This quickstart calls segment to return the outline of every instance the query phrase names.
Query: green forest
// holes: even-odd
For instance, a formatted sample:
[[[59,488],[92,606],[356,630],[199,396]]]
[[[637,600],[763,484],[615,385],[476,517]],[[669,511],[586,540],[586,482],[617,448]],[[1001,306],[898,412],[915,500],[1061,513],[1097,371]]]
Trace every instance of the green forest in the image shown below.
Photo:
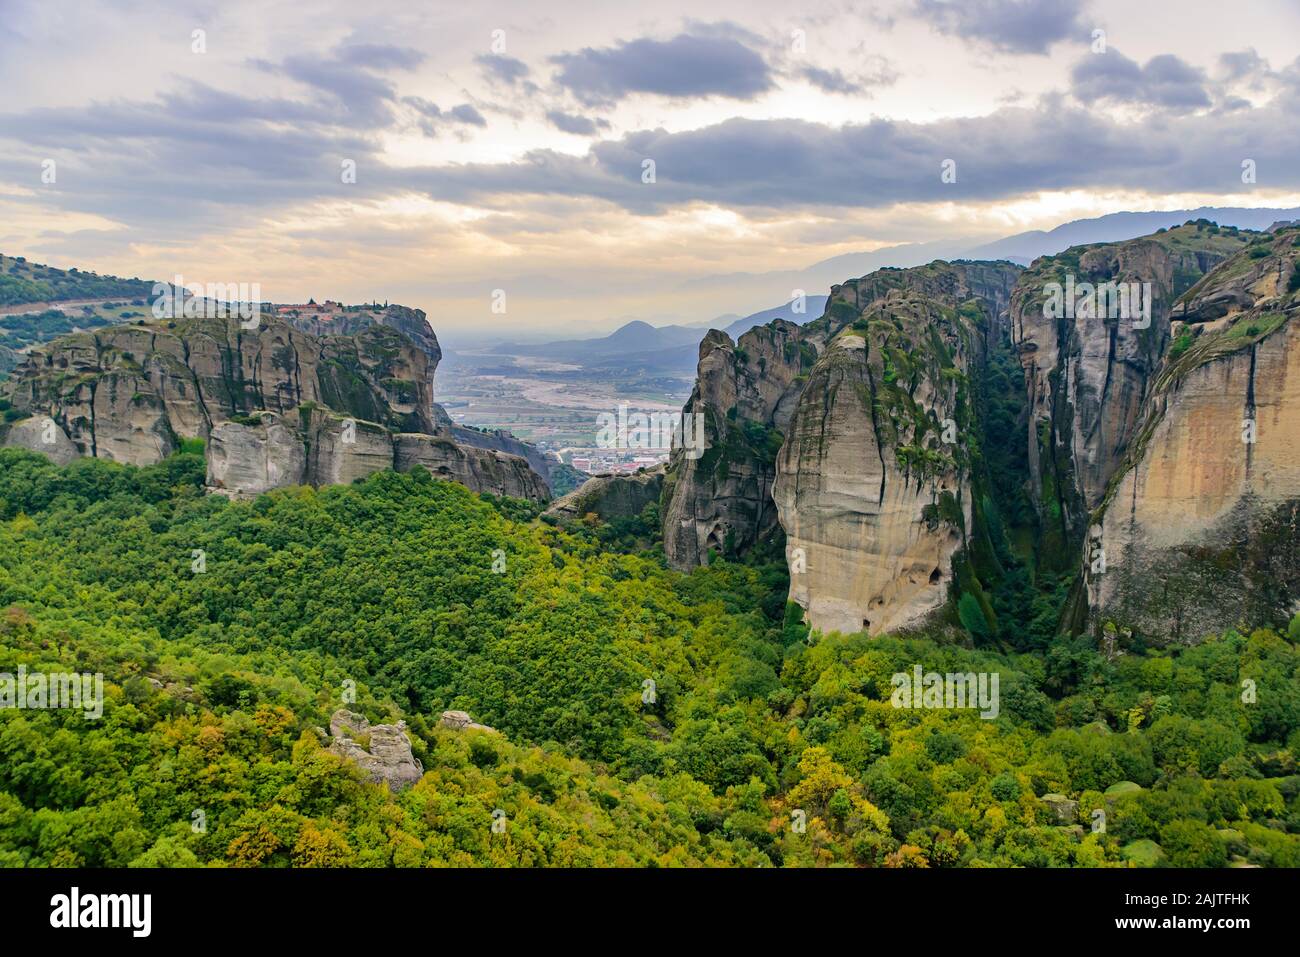
[[[784,866],[953,867],[1300,866],[1300,615],[1284,635],[1268,629],[1227,633],[1198,645],[1103,656],[1092,639],[1034,636],[1023,649],[954,629],[897,637],[809,634],[797,606],[784,604],[787,583],[780,559],[717,560],[686,575],[668,570],[650,528],[554,527],[529,503],[477,495],[422,471],[377,474],[350,486],[284,489],[243,503],[203,494],[203,450],[191,442],[183,453],[144,469],[85,458],[63,468],[19,449],[0,450],[0,668],[104,674],[103,717],[72,710],[0,709],[0,866]],[[404,720],[424,777],[395,794],[325,748],[320,731],[355,686],[354,709],[374,722]],[[999,673],[1001,712],[990,721],[971,710],[894,708],[890,677],[919,665],[927,671]],[[438,727],[444,709],[463,710],[500,733]]]

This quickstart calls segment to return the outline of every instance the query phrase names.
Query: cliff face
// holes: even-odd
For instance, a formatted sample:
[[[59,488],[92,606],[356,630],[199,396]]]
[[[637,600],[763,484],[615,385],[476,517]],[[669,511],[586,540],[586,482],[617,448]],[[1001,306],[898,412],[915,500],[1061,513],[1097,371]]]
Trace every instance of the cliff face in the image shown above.
[[[114,328],[66,337],[30,354],[8,384],[10,400],[19,411],[53,417],[82,454],[138,465],[153,464],[175,451],[181,438],[208,438],[215,426],[255,411],[290,412],[305,404],[317,404],[401,430],[432,431],[431,392],[426,356],[397,331],[376,324],[360,330],[355,336],[316,337],[265,316],[258,330],[243,330],[235,320],[199,319]]]
[[[226,422],[213,429],[209,447],[207,483],[211,491],[235,497],[252,497],[274,488],[297,484],[323,485],[347,484],[386,468],[406,472],[419,464],[436,478],[459,482],[472,490],[545,502],[550,494],[544,482],[522,457],[457,444],[445,436],[419,433],[392,433],[376,423],[346,418],[321,408],[283,417],[266,411],[252,417],[255,423]]]
[[[1209,270],[1241,249],[1247,237],[1189,224],[1157,235],[1119,243],[1073,248],[1057,256],[1037,260],[1021,278],[1013,294],[1010,311],[1013,337],[1021,358],[1030,405],[1029,442],[1032,489],[1049,521],[1059,524],[1062,538],[1077,541],[1083,533],[1089,511],[1097,506],[1131,441],[1144,410],[1152,382],[1170,341],[1171,303]],[[1126,301],[1105,299],[1106,282],[1133,294]]]
[[[427,378],[431,420],[434,430],[440,432],[452,429],[452,421],[442,406],[433,401],[433,380],[442,356],[441,347],[423,311],[393,304],[380,309],[347,311],[327,319],[318,318],[314,315],[306,316],[289,315],[285,320],[293,327],[317,337],[354,336],[377,325],[397,330],[413,343],[427,358]]]
[[[622,518],[632,518],[640,515],[647,506],[661,500],[666,469],[658,467],[633,475],[604,475],[590,478],[577,489],[557,500],[545,513],[561,521],[579,520],[588,514],[594,514],[606,522]]]
[[[664,544],[669,564],[685,570],[703,562],[708,552],[742,553],[772,537],[784,520],[779,520],[771,492],[777,475],[777,457],[815,362],[834,336],[877,301],[897,292],[909,292],[953,305],[974,298],[981,299],[994,322],[1005,315],[1019,268],[1007,262],[937,262],[909,269],[884,269],[833,288],[823,316],[800,327],[781,319],[749,331],[734,344],[724,332],[711,331],[701,344],[696,385],[684,411],[704,416],[707,452],[693,462],[676,449],[670,462],[663,503]]]
[[[704,417],[705,453],[692,460],[682,449],[673,449],[664,494],[663,534],[665,551],[672,568],[687,569],[703,563],[709,550],[734,554],[744,552],[776,530],[777,518],[771,495],[776,455],[806,374],[816,359],[815,347],[804,339],[799,327],[783,319],[747,331],[735,345],[723,331],[711,330],[701,343],[696,385],[682,413]]]
[[[946,600],[952,557],[970,523],[969,458],[963,442],[971,421],[966,369],[982,355],[982,329],[992,322],[977,299],[955,308],[896,284],[867,306],[849,327],[834,336],[817,362],[800,397],[779,456],[773,494],[787,538],[792,598],[806,609],[809,625],[822,630],[882,632],[917,623]]]
[[[452,424],[449,428],[451,435],[459,445],[501,452],[525,458],[533,469],[539,474],[549,487],[551,486],[550,463],[542,452],[534,445],[525,442],[504,431],[498,430],[484,430]]]
[[[460,448],[440,426],[432,397],[432,372],[441,353],[422,313],[398,308],[386,314],[409,323],[418,340],[373,318],[347,314],[328,323],[315,321],[328,334],[317,335],[265,314],[257,330],[243,330],[235,320],[193,319],[119,327],[66,337],[30,354],[5,386],[14,408],[31,416],[10,429],[4,441],[64,456],[67,451],[137,465],[154,464],[177,450],[183,438],[203,438],[209,447],[209,486],[226,494],[246,496],[288,484],[341,484],[383,469],[424,463],[435,475],[462,482],[472,489],[540,500],[550,498],[545,484],[520,457],[489,450]],[[49,420],[58,426],[55,444],[35,440],[35,424]]]
[[[1093,532],[1084,559],[1088,602],[1094,624],[1158,641],[1195,641],[1239,624],[1285,623],[1300,599],[1300,319],[1300,231],[1291,229],[1259,242],[1210,273],[1174,305],[1170,347],[1152,384],[1141,427],[1092,519]]]

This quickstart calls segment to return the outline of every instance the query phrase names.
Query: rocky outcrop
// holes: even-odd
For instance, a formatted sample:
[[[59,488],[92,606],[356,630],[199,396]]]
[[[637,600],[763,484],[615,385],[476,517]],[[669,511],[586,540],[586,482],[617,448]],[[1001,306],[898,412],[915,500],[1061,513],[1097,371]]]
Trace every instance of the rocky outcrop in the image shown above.
[[[379,424],[346,418],[318,408],[288,418],[266,411],[253,417],[254,423],[225,422],[211,432],[207,482],[210,491],[244,499],[280,487],[297,484],[322,485],[347,484],[384,469],[406,472],[417,465],[426,468],[435,478],[456,481],[474,491],[541,501],[550,498],[545,484],[522,457],[460,446],[445,436],[416,433],[390,433]]]
[[[392,792],[400,791],[419,781],[425,773],[421,762],[413,756],[411,745],[405,729],[405,723],[371,725],[365,717],[345,709],[339,709],[331,717],[329,751],[356,764],[372,782],[385,784]]]
[[[1100,505],[1094,510],[1083,562],[1089,610],[1096,628],[1153,641],[1195,641],[1238,625],[1283,624],[1300,608],[1300,271],[1300,230],[1290,229],[1259,241],[1213,271],[1183,296],[1173,309],[1172,343],[1148,392],[1147,412]]]
[[[748,331],[734,344],[724,331],[710,330],[701,343],[696,384],[682,414],[701,416],[705,439],[703,454],[692,459],[683,448],[673,448],[664,494],[663,539],[669,565],[684,570],[704,563],[709,552],[741,554],[777,530],[777,515],[771,496],[777,454],[806,373],[816,360],[816,350],[794,323],[780,319]]]
[[[534,471],[540,475],[549,488],[553,488],[550,473],[550,463],[545,455],[536,446],[521,440],[505,430],[485,430],[452,424],[449,426],[452,437],[461,445],[501,452],[525,458]]]
[[[39,416],[18,421],[8,426],[0,425],[0,444],[6,447],[16,447],[43,454],[58,465],[66,465],[80,456],[78,451],[61,427],[49,416]]]
[[[1059,523],[1063,540],[1079,541],[1090,511],[1097,506],[1136,432],[1157,370],[1170,343],[1172,303],[1208,271],[1241,249],[1247,236],[1202,221],[1127,242],[1073,247],[1060,255],[1038,259],[1021,278],[1013,294],[1010,312],[1013,336],[1024,369],[1030,406],[1029,437],[1031,488],[1047,520]],[[1121,288],[1131,295],[1120,299]]]
[[[432,383],[438,366],[442,358],[442,350],[434,332],[422,310],[393,304],[382,307],[349,307],[346,311],[330,314],[289,315],[284,319],[292,326],[317,337],[354,336],[364,330],[377,325],[394,329],[406,336],[427,358],[427,374],[432,430],[439,432],[451,430],[454,425],[443,407],[434,401]]]
[[[426,356],[399,332],[380,325],[366,327],[353,336],[316,337],[265,316],[258,329],[245,331],[235,320],[193,319],[119,327],[65,337],[31,353],[6,385],[10,401],[18,410],[49,415],[59,422],[81,454],[139,465],[155,463],[175,451],[181,438],[208,438],[215,426],[264,409],[286,415],[304,405],[317,405],[400,430],[432,431],[431,396]]]
[[[576,490],[557,500],[545,513],[563,522],[581,519],[589,514],[593,514],[606,523],[616,519],[634,518],[642,514],[646,506],[660,501],[664,483],[665,467],[658,467],[629,475],[604,475],[592,477]]]
[[[497,733],[494,728],[473,721],[472,717],[467,712],[456,710],[443,711],[439,721],[439,727],[457,731],[473,730]]]
[[[307,462],[306,449],[297,428],[287,424],[276,413],[266,412],[258,416],[258,424],[223,423],[212,430],[208,446],[208,485],[211,490],[234,496],[252,497],[280,487],[304,484],[307,479]]]
[[[741,554],[774,536],[781,529],[771,493],[777,472],[776,458],[812,369],[826,346],[845,326],[857,320],[873,303],[901,291],[954,305],[974,298],[983,302],[991,322],[1004,319],[1019,268],[1009,262],[938,262],[910,269],[884,269],[832,288],[824,315],[802,327],[781,319],[751,330],[734,343],[723,332],[711,331],[701,344],[696,386],[684,411],[704,416],[707,452],[695,461],[675,449],[670,462],[663,503],[663,538],[669,564],[683,570],[702,563],[710,551]]]
[[[786,535],[792,599],[806,609],[809,625],[823,631],[878,633],[917,624],[945,603],[952,576],[951,561],[970,525],[969,458],[964,437],[969,435],[971,411],[967,371],[983,354],[983,331],[993,322],[983,303],[973,299],[956,308],[896,284],[829,341],[803,389],[779,455],[773,494]]]
[[[400,434],[394,437],[394,467],[399,471],[407,471],[416,464],[427,468],[434,477],[459,482],[472,490],[542,502],[549,499],[549,490],[541,476],[532,469],[526,459],[502,452],[461,445],[445,437],[419,434]]]
[[[421,312],[391,307],[380,316],[343,311],[336,318],[286,321],[264,315],[257,329],[242,329],[237,321],[201,318],[118,327],[61,338],[28,356],[5,387],[12,406],[38,420],[48,417],[58,425],[61,438],[54,452],[66,460],[68,452],[138,465],[154,464],[177,450],[184,438],[203,438],[208,445],[208,487],[220,493],[244,498],[290,484],[346,484],[379,470],[423,464],[436,476],[461,482],[473,490],[545,501],[550,496],[544,481],[521,458],[496,451],[460,448],[451,438],[432,399],[432,375],[441,351]],[[31,446],[31,425],[9,430],[5,444]]]

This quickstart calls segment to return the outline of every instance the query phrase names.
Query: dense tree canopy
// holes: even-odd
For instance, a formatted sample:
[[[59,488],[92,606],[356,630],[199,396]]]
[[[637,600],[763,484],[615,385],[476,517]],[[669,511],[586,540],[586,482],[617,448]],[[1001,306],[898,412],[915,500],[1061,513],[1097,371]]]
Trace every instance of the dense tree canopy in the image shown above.
[[[1195,647],[1103,658],[1088,640],[1058,638],[1041,650],[1007,653],[975,648],[957,629],[913,636],[809,635],[795,607],[785,608],[781,565],[717,561],[688,575],[671,572],[646,544],[636,528],[563,530],[537,521],[529,505],[477,496],[422,472],[377,474],[353,486],[284,490],[243,503],[202,494],[203,456],[195,449],[144,470],[84,459],[62,469],[21,450],[1,450],[0,471],[0,670],[102,672],[107,700],[99,720],[73,710],[0,709],[0,864],[118,866],[724,865],[1009,866],[1219,865],[1230,861],[1300,867],[1300,655],[1296,633],[1230,633]],[[414,787],[394,795],[324,748],[318,734],[350,684],[370,720],[404,720],[426,774]],[[974,710],[894,708],[891,678],[921,665],[925,672],[998,674],[1000,713],[987,721]],[[501,734],[441,729],[436,722],[443,709],[463,709]],[[509,821],[503,834],[491,829],[495,809]]]

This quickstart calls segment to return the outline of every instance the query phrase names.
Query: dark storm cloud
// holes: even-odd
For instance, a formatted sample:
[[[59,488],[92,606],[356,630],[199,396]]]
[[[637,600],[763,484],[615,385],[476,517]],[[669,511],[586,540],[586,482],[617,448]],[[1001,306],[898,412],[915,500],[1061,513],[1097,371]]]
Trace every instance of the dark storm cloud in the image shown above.
[[[1153,106],[1175,111],[1208,107],[1211,103],[1206,74],[1171,54],[1158,55],[1142,66],[1111,48],[1105,53],[1085,56],[1073,69],[1071,77],[1073,95],[1082,102],[1092,104],[1101,101]]]
[[[556,81],[586,104],[613,103],[633,93],[648,93],[677,98],[688,97],[720,96],[738,99],[751,99],[773,87],[771,70],[761,55],[733,37],[683,33],[669,40],[639,39],[602,49],[588,48],[550,58],[559,68]]]
[[[1091,29],[1081,17],[1088,0],[914,0],[913,13],[928,22],[940,33],[977,40],[1007,53],[1046,54],[1054,43],[1071,38],[1084,42],[1090,38]]]

